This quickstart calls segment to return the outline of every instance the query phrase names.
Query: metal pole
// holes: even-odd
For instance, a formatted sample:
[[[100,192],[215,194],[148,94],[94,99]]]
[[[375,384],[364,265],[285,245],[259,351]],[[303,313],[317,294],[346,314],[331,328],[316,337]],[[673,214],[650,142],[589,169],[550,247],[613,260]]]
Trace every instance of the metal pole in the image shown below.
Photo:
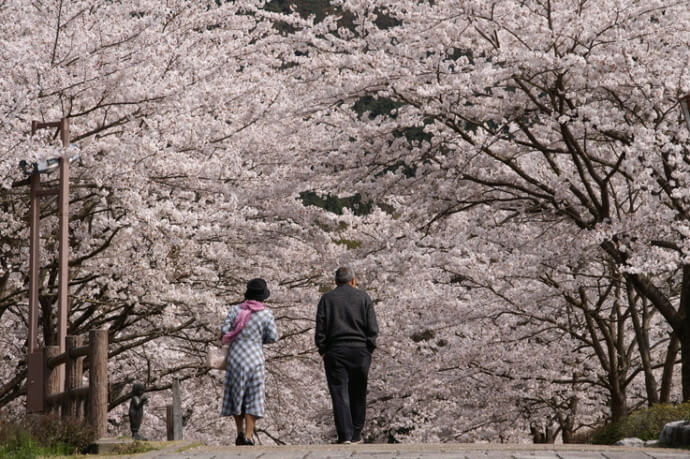
[[[29,302],[28,325],[27,368],[27,413],[43,412],[45,408],[44,377],[44,358],[43,351],[38,348],[37,334],[38,316],[38,292],[40,261],[40,240],[39,236],[40,214],[40,199],[38,195],[40,188],[40,175],[35,171],[30,178],[30,202],[29,225],[30,229],[29,248]],[[31,131],[33,135],[37,129],[38,121],[32,121]]]
[[[30,179],[30,213],[29,217],[30,235],[29,284],[29,322],[28,345],[28,354],[33,353],[38,348],[37,335],[38,313],[38,294],[40,259],[40,240],[39,236],[40,230],[40,200],[38,193],[40,186],[40,177],[38,173],[33,173]]]
[[[40,241],[39,236],[40,232],[39,228],[40,222],[40,203],[38,193],[40,189],[40,177],[38,173],[33,173],[30,178],[30,213],[29,217],[30,235],[29,245],[30,247],[29,270],[29,313],[28,348],[27,350],[29,355],[37,349],[37,332],[38,310],[38,287],[40,260]],[[32,121],[31,130],[32,137],[37,129],[38,121]]]
[[[58,258],[59,264],[58,307],[58,344],[60,353],[64,353],[66,346],[66,340],[68,324],[69,304],[68,300],[69,282],[69,158],[66,151],[60,162],[59,192],[58,197],[59,231],[59,254]],[[69,145],[69,123],[67,118],[63,118],[60,124],[60,131],[63,145],[66,149]],[[59,371],[61,386],[64,381],[64,375],[65,367],[61,364]]]

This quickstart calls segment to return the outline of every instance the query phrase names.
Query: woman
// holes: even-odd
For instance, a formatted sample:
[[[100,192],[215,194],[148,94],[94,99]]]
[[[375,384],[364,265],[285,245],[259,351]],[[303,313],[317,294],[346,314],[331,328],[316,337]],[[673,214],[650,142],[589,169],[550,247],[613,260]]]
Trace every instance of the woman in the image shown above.
[[[275,321],[272,313],[262,302],[270,296],[265,280],[258,278],[248,281],[243,303],[231,307],[221,329],[223,344],[231,343],[228,352],[224,395],[221,416],[234,416],[237,427],[236,445],[254,445],[253,435],[256,420],[264,416],[265,404],[264,376],[265,370],[265,362],[262,345],[277,341],[278,337]]]

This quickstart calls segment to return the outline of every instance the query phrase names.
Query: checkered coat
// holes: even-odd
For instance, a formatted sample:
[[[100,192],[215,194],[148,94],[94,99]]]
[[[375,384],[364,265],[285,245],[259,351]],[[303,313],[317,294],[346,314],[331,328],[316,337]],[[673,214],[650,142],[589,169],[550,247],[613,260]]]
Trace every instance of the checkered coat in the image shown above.
[[[261,311],[253,312],[247,324],[240,332],[232,343],[228,352],[224,395],[221,414],[223,416],[250,414],[260,418],[264,416],[265,406],[265,394],[264,385],[265,363],[262,345],[277,341],[278,337],[276,325],[272,312],[267,308]],[[233,329],[235,320],[240,310],[239,305],[234,305],[230,309],[221,329],[222,336]]]

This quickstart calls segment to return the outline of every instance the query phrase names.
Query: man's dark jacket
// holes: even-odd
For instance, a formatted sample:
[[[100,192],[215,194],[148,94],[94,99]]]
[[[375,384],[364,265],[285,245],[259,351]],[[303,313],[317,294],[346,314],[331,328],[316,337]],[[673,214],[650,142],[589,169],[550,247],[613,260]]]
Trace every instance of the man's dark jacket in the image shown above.
[[[325,353],[328,348],[340,346],[366,347],[371,351],[375,350],[378,331],[377,321],[372,301],[367,293],[348,284],[343,284],[323,295],[318,304],[316,319],[315,343],[320,354]]]

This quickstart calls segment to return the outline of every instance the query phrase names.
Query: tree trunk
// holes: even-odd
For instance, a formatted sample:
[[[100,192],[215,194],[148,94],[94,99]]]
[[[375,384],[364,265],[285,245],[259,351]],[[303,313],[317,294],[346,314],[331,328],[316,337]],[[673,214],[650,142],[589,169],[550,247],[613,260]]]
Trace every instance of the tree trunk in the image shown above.
[[[56,303],[57,295],[39,295],[39,301],[41,309],[41,327],[43,331],[44,346],[54,345],[58,344],[56,325],[57,325],[53,311],[53,307]]]
[[[682,385],[683,401],[690,401],[690,279],[690,265],[683,265],[683,272],[679,308],[675,309],[668,296],[664,293],[645,276],[637,274],[626,274],[626,278],[630,280],[638,293],[648,299],[667,321],[679,339],[682,365]],[[619,264],[625,263],[626,255],[618,249],[612,241],[608,240],[601,243],[601,247]]]
[[[690,401],[690,334],[686,331],[680,339],[681,365],[682,395],[682,401],[686,402]]]
[[[638,311],[637,306],[641,297],[634,295],[634,289],[631,283],[627,280],[626,287],[629,308],[635,332],[636,339],[644,373],[645,385],[647,400],[649,406],[659,402],[659,395],[656,380],[654,376],[651,360],[648,331],[649,324],[646,300],[641,306],[642,311]]]
[[[611,420],[615,422],[620,420],[628,414],[627,403],[626,396],[624,390],[616,387],[612,387],[611,392],[610,406],[611,412]]]
[[[663,370],[659,400],[660,403],[670,403],[670,396],[673,385],[673,372],[680,347],[680,342],[675,332],[671,333],[671,334]]]
[[[565,419],[560,420],[560,424],[562,435],[562,440],[564,444],[573,443],[574,431],[574,427],[578,406],[578,398],[574,396],[570,398],[568,405],[568,412]]]
[[[538,444],[551,444],[555,443],[555,432],[551,423],[548,419],[544,426],[538,424],[534,422],[530,424],[530,432],[532,436],[533,443]]]
[[[690,265],[684,265],[679,308],[678,313],[680,319],[680,323],[673,327],[678,336],[680,342],[682,386],[682,394],[683,402],[690,401]]]

